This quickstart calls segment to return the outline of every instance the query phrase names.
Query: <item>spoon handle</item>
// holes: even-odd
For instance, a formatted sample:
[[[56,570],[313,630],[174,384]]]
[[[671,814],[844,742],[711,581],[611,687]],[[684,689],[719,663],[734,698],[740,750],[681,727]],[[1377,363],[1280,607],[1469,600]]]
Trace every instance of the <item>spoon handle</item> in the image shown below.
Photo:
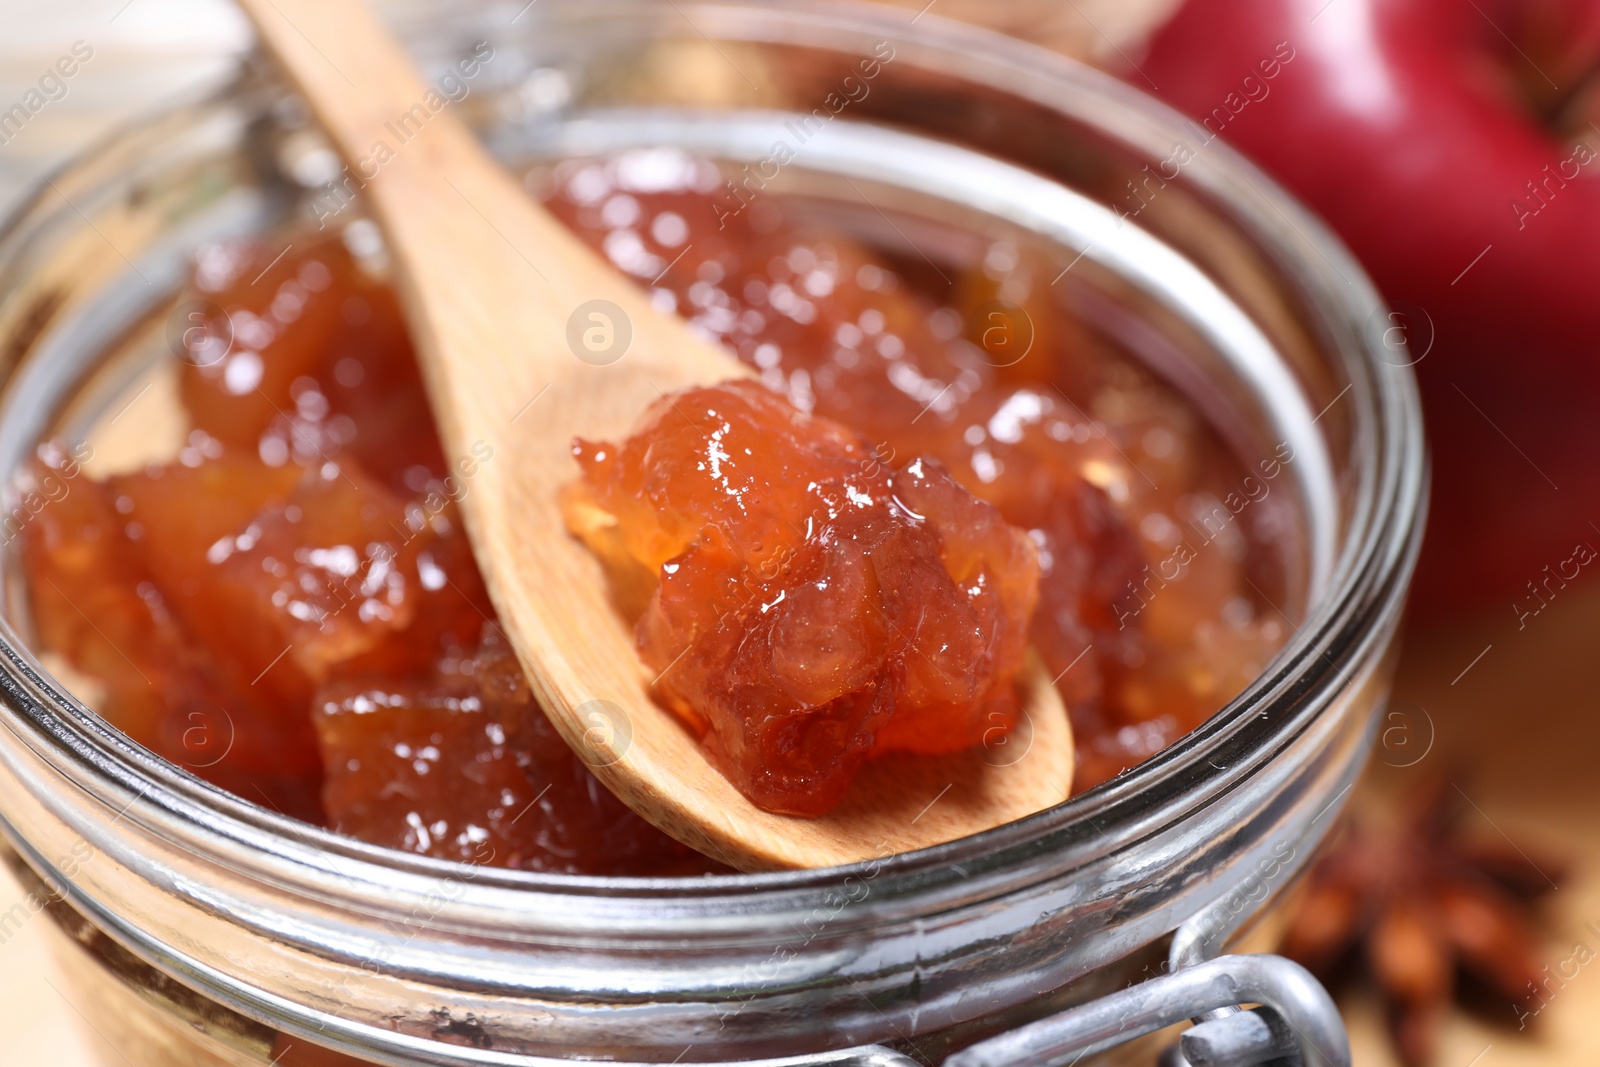
[[[266,45],[299,87],[347,163],[332,194],[343,203],[356,191],[370,204],[389,241],[447,445],[463,439],[452,419],[481,419],[503,426],[542,388],[579,395],[595,393],[593,377],[568,340],[568,324],[577,309],[598,299],[620,310],[598,326],[631,333],[639,351],[630,353],[630,369],[653,372],[660,388],[739,376],[742,366],[728,354],[691,338],[679,323],[652,312],[643,296],[540,206],[459,121],[447,93],[422,81],[397,41],[363,0],[239,0]]]

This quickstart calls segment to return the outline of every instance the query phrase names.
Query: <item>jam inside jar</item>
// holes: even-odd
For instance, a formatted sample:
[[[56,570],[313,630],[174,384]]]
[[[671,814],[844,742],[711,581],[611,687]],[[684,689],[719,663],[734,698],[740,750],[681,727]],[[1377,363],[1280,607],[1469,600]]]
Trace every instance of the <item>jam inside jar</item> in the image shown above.
[[[443,456],[375,226],[359,218],[341,229],[201,247],[174,318],[181,344],[156,377],[182,427],[169,454],[129,461],[92,442],[47,441],[25,478],[71,490],[21,532],[40,646],[86,682],[100,710],[142,744],[243,797],[377,844],[470,863],[575,873],[669,875],[718,869],[627,812],[560,741],[534,701],[498,628],[455,506],[485,455]],[[860,436],[848,463],[900,472],[913,534],[930,508],[961,517],[973,559],[1014,561],[969,571],[968,583],[1000,582],[987,611],[1010,610],[1059,688],[1075,725],[1078,792],[1118,775],[1206,720],[1255,677],[1286,636],[1273,599],[1287,566],[1271,542],[1291,511],[1268,493],[1275,470],[1246,471],[1198,409],[1093,325],[1065,280],[1082,256],[1000,221],[941,225],[886,214],[858,188],[860,204],[734,185],[738,171],[682,150],[635,149],[538,165],[526,173],[530,193],[669,312],[752,365],[772,402],[839,423]],[[796,688],[835,693],[837,678],[871,669],[883,607],[860,607],[858,641],[824,640],[855,625],[838,594],[864,582],[895,590],[895,612],[947,660],[992,656],[1001,616],[956,606],[925,580],[929,544],[957,552],[948,530],[928,543],[893,534],[870,553],[830,559],[832,586],[812,575],[741,615],[724,605],[726,578],[689,578],[706,556],[637,554],[631,565],[662,581],[640,623],[640,649],[664,699],[693,719],[735,672],[749,673],[750,638],[774,652],[766,670]],[[1010,725],[1011,703],[961,688],[976,667],[931,674],[915,646],[889,661],[901,691],[952,692],[943,706],[908,727],[880,714],[882,685],[823,700],[803,734],[750,721],[712,749],[751,796],[797,812],[827,809],[871,750],[944,751]],[[597,444],[576,451],[591,488],[608,484],[621,511],[666,469],[663,440],[630,475]],[[763,617],[792,592],[814,605]],[[1003,653],[1015,672],[1023,636]],[[693,504],[673,521],[695,526]]]
[[[665,150],[636,150],[605,159],[572,159],[531,171],[527,182],[549,209],[620,270],[648,288],[658,311],[676,313],[759,371],[760,382],[799,409],[847,425],[870,444],[872,471],[928,461],[1033,541],[1040,564],[1038,599],[1027,634],[1069,707],[1077,743],[1076,792],[1092,787],[1150,756],[1209,717],[1255,678],[1285,638],[1285,620],[1273,606],[1285,565],[1269,533],[1294,521],[1268,484],[1294,456],[1286,444],[1257,471],[1246,471],[1194,405],[1085,324],[1059,283],[1077,263],[1073,254],[1016,229],[996,226],[921,235],[949,258],[937,262],[888,215],[856,187],[859,206],[762,193],[706,160]],[[639,643],[653,670],[672,668],[665,689],[701,693],[725,666],[729,648],[765,630],[758,613],[741,620],[735,636],[673,639],[674,578],[667,578],[639,626]],[[641,435],[632,471],[589,477],[610,486],[613,507],[632,512],[666,469],[669,430]],[[895,736],[878,745],[935,751],[939,741]],[[636,545],[632,561],[659,567],[659,547]],[[593,471],[601,446],[580,444],[577,455]],[[693,412],[657,422],[682,433]],[[783,759],[775,752],[746,762],[763,769]],[[927,731],[936,737],[961,736],[953,723]],[[615,545],[598,541],[601,558],[615,557]],[[759,471],[760,452],[741,462]],[[768,598],[790,592],[774,583]]]
[[[1250,683],[1286,638],[1299,508],[1271,484],[1295,457],[1288,444],[1247,468],[1204,412],[1127,350],[1131,325],[1103,314],[1084,250],[972,208],[934,210],[887,187],[793,165],[771,183],[694,150],[632,147],[596,155],[559,154],[524,171],[528,192],[669,313],[748,362],[772,404],[855,436],[838,460],[894,507],[820,550],[793,515],[752,542],[774,582],[719,571],[727,534],[685,546],[706,517],[671,480],[665,419],[629,470],[626,448],[579,441],[572,479],[622,518],[620,538],[573,527],[622,580],[615,599],[638,617],[638,647],[663,702],[678,711],[735,783],[762,806],[803,815],[827,811],[874,752],[950,752],[1014,725],[1010,681],[1030,644],[1054,679],[1075,726],[1075,793],[1117,776],[1198,726]],[[605,875],[674,875],[718,870],[616,802],[549,727],[500,633],[456,507],[489,449],[445,457],[438,442],[377,226],[353,214],[338,225],[200,246],[164,330],[171,352],[139,385],[165,397],[166,447],[120,452],[108,432],[47,438],[22,478],[24,491],[71,490],[20,532],[39,646],[135,741],[244,798],[377,844],[474,864]],[[738,460],[794,505],[827,475],[763,467],[759,440]],[[750,706],[780,683],[806,713],[779,719]],[[923,701],[919,715],[894,715],[894,697]],[[869,493],[841,483],[854,508]],[[645,515],[647,497],[671,514]]]

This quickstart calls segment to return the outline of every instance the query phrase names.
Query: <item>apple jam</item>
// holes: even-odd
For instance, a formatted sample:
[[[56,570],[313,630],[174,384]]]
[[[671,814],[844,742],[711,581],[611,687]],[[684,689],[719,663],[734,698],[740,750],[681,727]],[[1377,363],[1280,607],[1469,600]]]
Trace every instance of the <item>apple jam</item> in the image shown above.
[[[747,441],[826,437],[832,450],[792,457],[807,480],[740,470],[807,508],[854,507],[827,544],[785,526],[741,530],[738,548],[702,536],[711,503],[677,481],[643,492],[648,465],[621,445],[578,444],[578,459],[592,502],[618,516],[629,559],[651,579],[640,613],[640,651],[663,675],[660,697],[710,729],[707,743],[738,785],[778,810],[822,811],[874,750],[949,751],[1012,712],[1010,681],[1031,645],[1056,679],[1074,720],[1080,791],[1136,764],[1204,721],[1257,675],[1284,635],[1251,577],[1252,525],[1223,504],[1245,473],[1193,406],[1080,324],[1052,285],[1071,259],[1007,235],[980,238],[962,267],[856,241],[780,195],[758,198],[734,216],[712,207],[722,179],[713,163],[658,150],[561,163],[529,175],[536,196],[653,297],[754,366],[761,384],[697,397],[693,409],[735,421]],[[92,478],[68,444],[42,445],[29,477],[69,485],[20,534],[38,645],[83,677],[86,700],[141,745],[240,796],[376,844],[472,863],[589,874],[682,875],[714,867],[630,814],[562,743],[533,700],[500,633],[453,503],[487,455],[446,457],[439,447],[402,317],[365,223],[337,236],[208,246],[197,256],[185,305],[205,306],[176,375],[189,431],[176,457],[145,469]],[[785,727],[751,714],[746,687],[779,680],[805,716]],[[670,436],[672,421],[655,412],[641,428]],[[735,655],[754,634],[766,658]]]
[[[621,445],[576,443],[588,493],[582,508],[596,507],[613,520],[601,558],[659,578],[636,632],[661,697],[697,732],[710,755],[739,790],[766,811],[819,815],[837,804],[866,757],[891,750],[935,755],[971,748],[1012,727],[1018,710],[1013,681],[1021,667],[1038,588],[1038,555],[1027,534],[959,485],[935,460],[919,458],[895,470],[878,461],[866,439],[840,424],[802,412],[762,384],[733,382],[662,397],[647,414],[642,428]]]

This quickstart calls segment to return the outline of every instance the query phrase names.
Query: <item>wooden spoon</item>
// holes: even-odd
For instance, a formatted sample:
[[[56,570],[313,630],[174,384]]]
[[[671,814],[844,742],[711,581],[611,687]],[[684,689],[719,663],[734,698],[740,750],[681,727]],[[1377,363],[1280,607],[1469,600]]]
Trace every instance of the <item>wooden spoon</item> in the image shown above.
[[[660,829],[710,856],[747,870],[834,865],[916,849],[1001,824],[1065,800],[1073,766],[1071,729],[1050,681],[1036,665],[1025,679],[1027,726],[993,747],[937,759],[904,757],[871,762],[842,805],[824,818],[806,819],[763,813],[713,768],[682,725],[654,703],[628,627],[611,606],[600,566],[563,528],[558,494],[578,473],[569,449],[573,436],[618,440],[661,394],[750,375],[733,355],[698,338],[678,319],[654,311],[642,294],[543,210],[458,122],[441,93],[421,81],[397,43],[360,0],[239,0],[267,46],[303,92],[347,162],[384,231],[447,456],[484,456],[461,501],[469,534],[500,618],[529,675],[532,689],[562,735],[620,799]]]

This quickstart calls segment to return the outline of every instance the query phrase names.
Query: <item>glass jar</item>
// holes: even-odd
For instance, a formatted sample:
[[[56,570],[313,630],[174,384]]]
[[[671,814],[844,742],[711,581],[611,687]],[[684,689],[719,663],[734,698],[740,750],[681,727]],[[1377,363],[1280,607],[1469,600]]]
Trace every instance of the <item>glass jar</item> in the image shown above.
[[[1374,289],[1334,238],[1266,178],[1194,125],[1108,77],[1023,43],[910,12],[823,4],[552,1],[407,16],[403,28],[424,67],[438,74],[486,40],[494,51],[456,107],[507,160],[670,143],[761,168],[774,139],[823,122],[781,179],[816,197],[852,184],[883,218],[931,220],[973,212],[1041,233],[1082,253],[1060,279],[1093,325],[1191,396],[1239,454],[1286,506],[1275,603],[1294,634],[1261,677],[1206,724],[1137,768],[1054,809],[968,839],[851,868],[668,881],[559,876],[474,868],[383,850],[298,823],[221,792],[134,745],[77,701],[32,651],[16,559],[6,557],[8,605],[0,630],[0,811],[37,905],[58,920],[65,959],[96,1031],[131,1064],[344,1063],[318,1047],[385,1064],[539,1064],[555,1058],[704,1062],[805,1055],[810,1063],[939,1061],[953,1050],[1119,989],[1173,961],[1191,965],[1230,944],[1310,859],[1368,754],[1392,665],[1396,627],[1420,534],[1425,462],[1414,382]],[[14,471],[46,433],[78,438],[113,415],[152,360],[167,358],[163,322],[197,243],[273,229],[326,197],[315,138],[270,72],[250,62],[224,90],[128,130],[54,176],[0,232],[0,469]],[[12,493],[7,510],[20,523],[35,504]]]

